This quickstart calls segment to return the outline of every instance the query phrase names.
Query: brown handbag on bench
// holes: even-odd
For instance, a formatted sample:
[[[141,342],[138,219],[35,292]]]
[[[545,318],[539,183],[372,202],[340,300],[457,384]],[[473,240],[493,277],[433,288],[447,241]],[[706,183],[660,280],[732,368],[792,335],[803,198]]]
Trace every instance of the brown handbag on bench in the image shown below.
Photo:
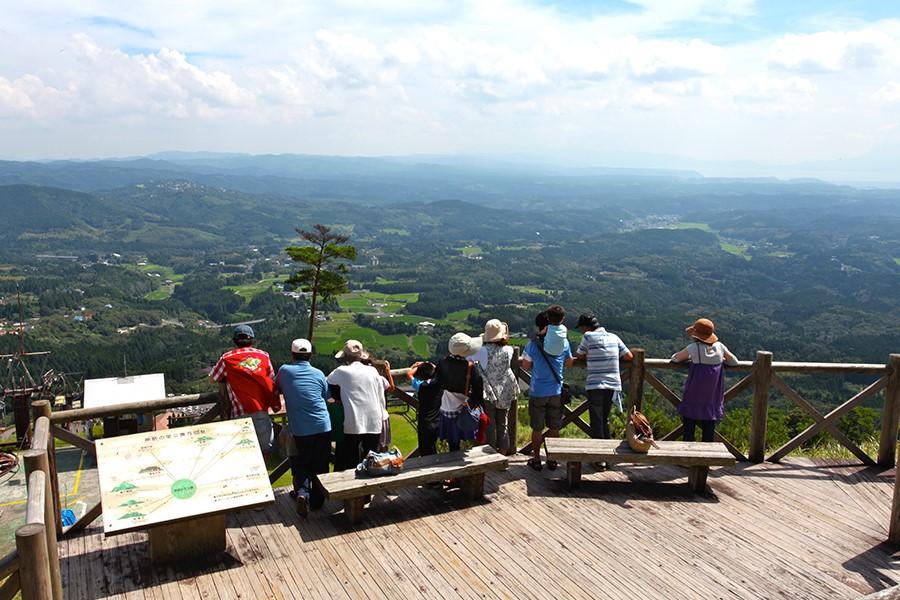
[[[643,453],[647,453],[651,447],[659,448],[653,438],[653,432],[648,420],[645,415],[638,411],[632,406],[628,423],[626,427],[626,439],[629,446],[634,452]]]

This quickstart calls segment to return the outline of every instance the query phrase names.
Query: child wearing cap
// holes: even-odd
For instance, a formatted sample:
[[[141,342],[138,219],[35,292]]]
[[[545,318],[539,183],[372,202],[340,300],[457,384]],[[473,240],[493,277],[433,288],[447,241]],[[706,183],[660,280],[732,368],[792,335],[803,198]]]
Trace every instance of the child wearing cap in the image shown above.
[[[543,336],[543,351],[552,356],[558,356],[563,352],[567,338],[567,327],[563,324],[565,317],[565,309],[559,305],[552,305],[544,312],[549,323],[546,328],[541,330],[539,335]]]
[[[705,318],[700,318],[684,331],[693,339],[692,343],[671,357],[672,362],[691,362],[685,384],[682,401],[677,410],[682,417],[684,441],[695,441],[696,426],[701,428],[703,442],[714,442],[716,424],[724,417],[724,364],[733,365],[737,364],[737,359],[717,337],[714,322]]]

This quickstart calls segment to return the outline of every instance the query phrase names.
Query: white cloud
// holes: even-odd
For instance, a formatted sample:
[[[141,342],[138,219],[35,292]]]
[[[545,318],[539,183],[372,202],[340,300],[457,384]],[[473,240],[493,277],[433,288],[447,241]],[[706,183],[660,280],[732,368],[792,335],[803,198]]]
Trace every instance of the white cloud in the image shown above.
[[[807,79],[797,77],[779,78],[762,75],[756,75],[734,81],[727,91],[731,101],[739,107],[755,111],[772,112],[802,111],[808,110],[813,103],[817,92],[817,86]]]
[[[261,7],[232,0],[115,4],[101,0],[62,5],[51,0],[30,0],[6,11],[0,37],[0,117],[6,136],[0,136],[0,155],[61,153],[85,156],[108,155],[124,145],[122,131],[135,147],[161,150],[176,147],[237,150],[357,153],[479,151],[543,152],[549,144],[577,146],[586,155],[602,140],[606,150],[720,154],[723,130],[737,132],[727,147],[729,157],[769,160],[765,138],[781,139],[784,122],[791,122],[795,139],[815,142],[779,146],[785,160],[803,160],[809,154],[846,153],[847,132],[859,131],[867,144],[900,137],[900,131],[883,127],[897,118],[893,106],[900,103],[900,21],[830,22],[818,32],[799,34],[766,31],[739,43],[722,42],[723,31],[740,30],[746,36],[763,22],[754,16],[765,7],[750,0],[632,0],[641,10],[612,14],[578,13],[578,7],[529,0],[389,1],[337,0],[333,3],[273,0]],[[703,35],[704,30],[720,32],[715,41]],[[92,146],[84,145],[84,131],[91,132]]]
[[[848,69],[876,67],[883,61],[900,59],[900,40],[886,32],[873,28],[853,31],[827,31],[805,35],[789,34],[778,40],[772,47],[769,58],[769,63],[775,66],[804,73],[836,72]]]
[[[878,102],[891,105],[900,104],[900,83],[893,81],[884,85],[873,94],[872,98]]]

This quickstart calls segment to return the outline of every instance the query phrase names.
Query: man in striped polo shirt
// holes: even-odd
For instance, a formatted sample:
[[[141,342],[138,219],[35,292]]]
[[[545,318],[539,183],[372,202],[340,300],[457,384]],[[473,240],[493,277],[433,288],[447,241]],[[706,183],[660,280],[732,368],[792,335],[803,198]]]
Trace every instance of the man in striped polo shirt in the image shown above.
[[[621,410],[621,396],[620,359],[631,360],[634,356],[618,336],[605,330],[593,314],[587,313],[580,316],[576,325],[584,334],[576,353],[576,360],[586,360],[587,373],[586,388],[590,417],[591,437],[597,439],[610,439],[608,420],[613,400]]]
[[[209,375],[211,381],[225,384],[231,405],[231,418],[251,417],[262,453],[267,459],[271,451],[274,439],[272,421],[269,415],[269,407],[277,412],[281,407],[275,388],[275,373],[268,353],[254,347],[255,336],[251,327],[247,325],[239,325],[234,329],[233,338],[235,348],[223,354]]]

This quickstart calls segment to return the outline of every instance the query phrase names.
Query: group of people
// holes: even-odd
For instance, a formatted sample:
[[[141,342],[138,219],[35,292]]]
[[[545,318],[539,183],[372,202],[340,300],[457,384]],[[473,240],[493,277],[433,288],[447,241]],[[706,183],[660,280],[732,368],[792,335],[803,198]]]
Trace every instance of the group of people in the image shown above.
[[[291,343],[291,362],[283,365],[275,372],[268,353],[255,347],[255,334],[248,325],[240,325],[233,332],[235,348],[223,354],[209,375],[212,380],[225,385],[231,406],[231,418],[246,416],[252,419],[261,450],[267,458],[276,442],[270,412],[281,411],[283,397],[288,423],[288,451],[298,512],[305,516],[309,510],[317,510],[324,502],[324,493],[317,476],[329,471],[332,454],[332,442],[335,441],[334,463],[336,471],[354,468],[366,454],[386,447],[391,442],[385,392],[393,387],[389,365],[385,364],[384,375],[373,366],[369,355],[359,341],[349,339],[335,356],[342,363],[327,376],[309,363],[313,353],[312,343],[301,337]]]
[[[368,452],[386,449],[391,440],[385,393],[394,387],[389,364],[383,363],[379,372],[361,342],[349,339],[335,357],[342,363],[327,376],[309,363],[314,351],[308,339],[295,339],[291,347],[292,361],[275,371],[268,354],[254,346],[255,336],[250,326],[240,325],[233,333],[235,348],[225,353],[210,373],[211,380],[226,385],[232,417],[251,417],[264,455],[272,451],[274,436],[269,410],[279,412],[283,398],[290,434],[289,453],[298,512],[303,515],[322,506],[325,497],[317,476],[328,472],[334,443],[334,470],[353,469]],[[506,454],[515,453],[516,431],[508,431],[508,413],[520,394],[519,381],[515,373],[509,327],[495,318],[486,322],[481,336],[456,333],[449,339],[447,356],[435,362],[418,362],[407,370],[418,398],[417,431],[420,455],[436,454],[441,439],[451,451],[459,450],[463,440],[479,440]],[[540,451],[544,437],[559,437],[566,392],[565,369],[580,361],[587,368],[586,389],[592,438],[610,438],[609,417],[613,405],[624,409],[619,362],[632,360],[632,353],[617,335],[604,329],[594,314],[580,314],[575,327],[583,334],[574,354],[569,343],[563,306],[552,305],[535,317],[536,334],[524,347],[520,365],[530,372],[528,407],[532,453],[527,465],[536,470],[543,469]],[[724,416],[724,365],[738,362],[734,355],[718,340],[712,320],[700,319],[685,330],[692,342],[671,357],[673,361],[691,363],[678,411],[684,424],[684,441],[694,441],[698,426],[704,443],[713,441],[716,425]],[[463,411],[479,415],[479,427],[461,426]],[[547,469],[557,469],[557,462],[547,458]]]

